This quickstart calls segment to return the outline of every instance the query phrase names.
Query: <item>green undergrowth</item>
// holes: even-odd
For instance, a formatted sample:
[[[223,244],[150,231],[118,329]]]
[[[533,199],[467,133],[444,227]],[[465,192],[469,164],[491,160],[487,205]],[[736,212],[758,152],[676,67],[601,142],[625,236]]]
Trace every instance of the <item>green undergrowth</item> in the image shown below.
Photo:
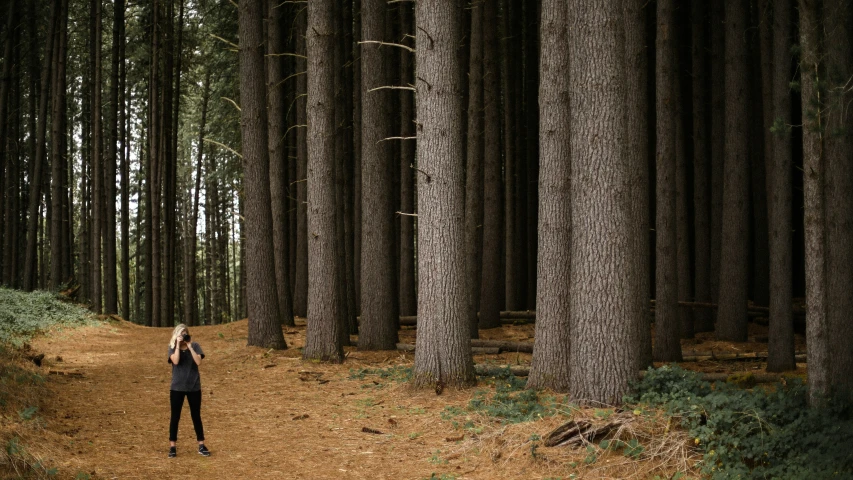
[[[79,326],[95,324],[96,320],[87,310],[77,305],[62,301],[56,293],[41,291],[27,293],[15,290],[0,288],[0,343],[9,345],[16,348],[21,346],[39,333],[56,326]]]
[[[503,424],[509,424],[533,421],[543,417],[553,416],[559,412],[559,402],[554,396],[545,394],[538,390],[525,389],[526,380],[514,375],[507,369],[499,374],[488,377],[481,377],[486,383],[494,386],[494,392],[480,389],[475,391],[474,396],[465,407],[449,406],[444,409],[441,415],[444,420],[451,421],[454,428],[463,428],[477,434],[482,427],[476,425],[468,414],[474,413],[492,418]],[[466,419],[464,423],[459,423],[462,418]]]
[[[84,308],[62,301],[57,294],[43,291],[28,293],[0,287],[0,478],[56,478],[59,470],[51,465],[51,460],[42,458],[32,446],[42,437],[46,424],[40,416],[41,402],[48,394],[44,372],[30,360],[34,355],[27,343],[36,335],[58,327],[73,327],[97,324],[97,320]]]
[[[680,421],[704,456],[701,466],[703,473],[714,479],[853,479],[853,442],[850,438],[853,427],[850,408],[830,400],[824,408],[810,408],[807,387],[797,379],[770,387],[747,390],[722,382],[711,384],[701,379],[697,374],[672,365],[650,370],[635,386],[635,392],[624,399],[627,403],[648,405],[663,410]]]

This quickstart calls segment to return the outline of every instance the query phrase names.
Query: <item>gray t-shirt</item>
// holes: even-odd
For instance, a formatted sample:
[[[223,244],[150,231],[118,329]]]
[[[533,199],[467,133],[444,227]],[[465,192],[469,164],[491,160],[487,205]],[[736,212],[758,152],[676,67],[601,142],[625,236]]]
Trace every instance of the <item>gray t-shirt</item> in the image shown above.
[[[191,353],[187,350],[181,350],[178,364],[172,364],[171,356],[176,349],[169,347],[168,352],[169,356],[168,361],[172,366],[172,380],[170,390],[186,392],[193,392],[201,390],[200,376],[198,366],[193,359]],[[206,356],[198,343],[192,341],[191,345],[195,352],[203,358]]]

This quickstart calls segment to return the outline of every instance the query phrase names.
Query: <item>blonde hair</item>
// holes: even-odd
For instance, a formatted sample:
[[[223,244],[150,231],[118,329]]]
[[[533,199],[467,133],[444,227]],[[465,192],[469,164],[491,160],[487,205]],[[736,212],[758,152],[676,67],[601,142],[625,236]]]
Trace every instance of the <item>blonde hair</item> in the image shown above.
[[[184,324],[179,324],[174,328],[172,335],[169,345],[169,347],[173,349],[177,348],[177,343],[178,337],[183,333],[181,332],[187,331],[187,326]]]

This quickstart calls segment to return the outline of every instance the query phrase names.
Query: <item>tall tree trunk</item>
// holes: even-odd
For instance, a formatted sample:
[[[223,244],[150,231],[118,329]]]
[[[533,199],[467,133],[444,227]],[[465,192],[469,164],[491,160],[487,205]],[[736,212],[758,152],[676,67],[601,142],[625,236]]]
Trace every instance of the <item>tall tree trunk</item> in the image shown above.
[[[6,151],[6,138],[8,127],[7,121],[9,108],[12,64],[12,49],[16,39],[14,33],[14,25],[16,0],[9,0],[5,27],[3,31],[3,67],[0,73],[0,185],[3,185],[4,192],[0,197],[0,238],[0,245],[4,245],[4,253],[7,239],[6,219],[7,206],[6,191],[7,193],[6,182],[9,176],[6,172],[7,164],[12,162]],[[0,273],[6,268],[6,254],[0,256]],[[0,282],[4,282],[5,278],[0,277]]]
[[[114,5],[113,32],[111,61],[110,112],[109,120],[110,124],[109,144],[106,152],[104,177],[105,183],[107,227],[105,234],[105,274],[104,285],[105,313],[118,314],[117,244],[116,239],[116,172],[118,151],[117,146],[119,126],[119,72],[120,60],[119,56],[122,32],[122,26],[124,22],[124,0],[115,0]]]
[[[119,106],[120,136],[119,143],[120,153],[121,191],[121,299],[122,317],[127,320],[131,320],[132,311],[130,291],[131,287],[130,270],[130,211],[129,207],[130,189],[130,142],[128,137],[130,118],[129,106],[133,103],[127,88],[126,35],[124,21],[121,21],[119,37],[120,41]],[[141,252],[136,248],[136,254],[138,259]],[[137,228],[137,237],[142,233]],[[141,196],[141,191],[137,190],[137,194]],[[138,276],[134,279],[139,282]]]
[[[297,181],[296,187],[297,195],[297,235],[296,258],[296,278],[293,297],[294,301],[294,314],[304,318],[307,314],[308,278],[308,251],[309,237],[307,227],[307,210],[308,206],[306,201],[307,187],[307,128],[306,107],[307,73],[297,76],[297,98],[296,102],[297,116]],[[297,25],[296,42],[298,53],[305,55],[305,40],[306,30],[305,15],[299,15],[296,21]],[[297,62],[297,71],[306,72],[306,60],[299,58]]]
[[[465,248],[467,315],[471,338],[478,338],[478,314],[480,302],[480,291],[482,279],[482,240],[483,204],[483,157],[484,153],[483,124],[483,3],[472,4],[471,15],[469,69],[468,81],[469,89],[467,111],[467,133],[465,216]]]
[[[572,397],[588,402],[618,403],[636,375],[637,349],[633,347],[636,319],[632,318],[633,292],[623,287],[631,283],[631,260],[625,254],[636,232],[631,231],[631,207],[623,192],[629,191],[630,167],[625,147],[627,120],[624,114],[626,68],[622,3],[615,0],[573,0],[570,6],[569,32],[585,31],[586,35],[569,35],[571,120],[572,219],[571,274],[571,327],[572,336],[571,363]]]
[[[269,149],[264,68],[263,31],[263,0],[241,1],[239,12],[240,58],[240,82],[241,126],[243,153],[245,211],[246,243],[246,288],[249,325],[248,345],[281,349],[286,347],[282,332],[277,294],[272,231],[273,226],[269,180]]]
[[[65,133],[62,123],[62,117],[64,113],[61,107],[63,103],[62,98],[65,94],[65,80],[67,52],[68,22],[68,0],[62,0],[60,7],[58,30],[54,52],[53,82],[52,91],[58,93],[52,97],[51,156],[51,207],[52,211],[50,241],[51,288],[58,289],[63,282],[62,273],[63,228],[62,221],[62,179],[68,173],[62,170],[63,138]]]
[[[286,218],[286,180],[287,154],[285,140],[285,122],[286,108],[283,87],[279,84],[285,77],[283,56],[279,55],[285,53],[284,36],[281,30],[281,9],[279,0],[267,0],[268,17],[267,26],[267,42],[269,50],[266,57],[267,65],[267,94],[269,122],[269,187],[272,201],[271,208],[272,215],[277,295],[282,324],[294,326],[292,299],[288,271],[288,230],[285,226]]]
[[[630,163],[631,181],[632,231],[636,232],[629,256],[633,259],[631,277],[632,317],[635,321],[634,329],[637,365],[638,371],[652,365],[652,349],[650,316],[648,307],[650,294],[650,273],[651,263],[649,253],[650,245],[649,172],[649,141],[648,108],[649,104],[648,83],[648,53],[646,45],[647,27],[646,21],[648,4],[645,0],[631,0],[623,5],[625,27],[626,69],[627,138]]]
[[[388,90],[380,88],[387,86],[391,77],[387,69],[388,63],[384,57],[389,50],[376,44],[364,43],[361,50],[362,76],[362,208],[371,214],[362,216],[361,290],[361,325],[359,339],[359,350],[394,350],[398,339],[399,297],[395,283],[394,238],[394,212],[391,143],[383,140],[390,136],[390,95]],[[384,0],[362,0],[362,36],[365,42],[385,41],[387,6]]]
[[[416,3],[416,89],[418,130],[417,155],[419,163],[417,192],[419,209],[418,270],[420,277],[418,284],[418,311],[419,323],[413,372],[413,384],[422,387],[434,387],[439,394],[445,386],[466,386],[476,383],[470,346],[470,333],[466,316],[467,301],[465,297],[464,229],[465,187],[464,180],[462,126],[463,118],[460,85],[460,68],[457,52],[461,40],[460,3],[452,0],[422,0]]]
[[[711,85],[710,89],[711,101],[711,207],[710,283],[711,298],[715,300],[719,299],[720,284],[722,215],[723,189],[723,175],[725,152],[725,44],[724,1],[710,2],[711,30]]]
[[[683,83],[678,60],[676,60],[673,94],[676,100],[675,159],[676,204],[675,212],[676,234],[677,270],[677,297],[680,302],[692,299],[690,236],[690,230],[688,187],[688,154],[687,147],[688,137],[686,130],[688,123],[685,98],[682,92]],[[677,306],[680,337],[690,339],[695,337],[694,317],[692,308]]]
[[[813,404],[820,404],[830,391],[830,334],[827,315],[826,231],[825,227],[826,203],[824,198],[825,162],[823,156],[823,140],[824,123],[822,107],[823,99],[818,85],[824,81],[820,63],[821,53],[820,23],[817,0],[799,0],[800,42],[802,50],[801,88],[803,103],[803,127],[805,260],[807,311],[806,335],[809,348],[808,379],[810,399]]]
[[[244,0],[239,7],[240,69],[240,82],[241,126],[243,153],[246,242],[246,297],[249,316],[248,345],[282,349],[287,347],[283,337],[276,282],[272,228],[273,224],[269,180],[269,149],[264,67],[263,32],[263,0]]]
[[[515,56],[511,45],[516,42],[514,38],[510,20],[511,13],[510,0],[500,0],[502,9],[500,23],[501,39],[500,44],[503,109],[503,120],[504,186],[504,208],[505,296],[504,308],[508,310],[520,309],[521,299],[517,297],[519,277],[517,256],[519,252],[519,246],[515,244],[517,230],[515,209],[517,204],[516,194],[517,182],[518,160],[515,146],[514,124],[517,113],[515,109],[515,99],[518,94],[512,63]]]
[[[91,116],[92,120],[92,198],[93,202],[92,231],[92,284],[91,307],[96,313],[101,313],[103,296],[102,283],[102,274],[103,262],[102,255],[103,237],[105,233],[102,225],[105,201],[103,191],[104,187],[103,164],[103,129],[101,113],[102,107],[102,57],[101,53],[102,33],[102,3],[98,0],[93,0],[90,7],[91,15],[91,27],[94,31],[93,42],[91,49],[93,70],[92,97],[93,98]],[[54,198],[54,214],[58,216],[61,206]]]
[[[748,0],[726,0],[725,73],[725,151],[720,272],[717,328],[716,332],[718,340],[733,341],[747,341],[747,327],[749,220],[749,137],[743,133],[748,131],[748,92],[746,26],[745,22],[748,18]]]
[[[538,23],[540,16],[538,12],[539,0],[523,2],[524,41],[523,45],[524,67],[524,107],[526,127],[525,144],[525,155],[527,170],[528,185],[527,206],[527,222],[526,229],[528,257],[527,262],[528,276],[527,301],[530,308],[535,308],[538,253],[538,213],[539,147],[538,116],[539,111],[537,95],[539,86],[538,76],[539,72],[538,61],[540,48],[538,42]]]
[[[697,302],[712,303],[710,280],[710,264],[711,260],[710,195],[709,183],[710,177],[709,159],[710,145],[708,133],[707,106],[708,100],[706,54],[706,36],[708,3],[703,0],[691,0],[692,38],[691,55],[692,65],[693,133],[693,201],[694,223],[694,297]],[[695,332],[713,331],[713,311],[706,309],[695,310]]]
[[[400,218],[400,315],[414,315],[417,310],[417,299],[416,294],[414,234],[415,217],[408,214],[415,214],[414,194],[414,168],[416,143],[412,140],[405,140],[400,143],[400,210],[402,214]],[[400,113],[400,137],[407,138],[415,136],[415,117],[413,92],[402,90],[399,95]],[[399,49],[399,55],[401,86],[414,85],[414,61],[412,53],[404,49]],[[413,8],[406,2],[398,5],[402,35],[414,35]]]
[[[653,356],[656,361],[681,361],[680,329],[678,311],[677,227],[676,208],[676,167],[677,103],[681,100],[677,97],[676,84],[676,30],[674,0],[659,0],[657,4],[656,73],[657,158],[656,165],[656,241],[655,336]]]
[[[542,4],[540,74],[540,135],[539,223],[539,258],[538,271],[536,339],[530,374],[527,384],[528,388],[548,388],[561,392],[568,392],[571,385],[570,364],[571,333],[570,328],[570,285],[572,228],[571,219],[571,165],[569,85],[568,24],[567,19],[568,9],[566,0],[544,0]]]
[[[150,318],[149,326],[161,327],[161,226],[160,222],[161,196],[161,156],[160,152],[161,148],[160,81],[159,65],[160,59],[160,0],[153,0],[152,48],[149,93],[149,151],[148,155],[149,165],[147,171],[147,179],[150,201],[150,233],[148,237],[150,280],[146,285],[148,303],[145,314]]]
[[[853,282],[853,187],[853,141],[850,134],[853,129],[853,115],[850,111],[853,94],[851,83],[853,76],[853,3],[849,0],[825,0],[823,18],[825,33],[825,58],[827,91],[826,104],[826,135],[824,139],[825,164],[826,234],[827,322],[830,341],[829,347],[832,363],[830,380],[834,392],[848,400],[853,400],[853,315],[853,298],[850,294],[850,286]]]
[[[306,34],[308,65],[307,143],[308,149],[308,233],[309,264],[308,269],[308,323],[303,358],[335,362],[343,362],[342,336],[340,331],[343,314],[340,302],[336,301],[338,272],[339,267],[336,237],[334,134],[334,25],[335,5],[332,0],[318,0],[308,4],[308,27]]]
[[[747,34],[746,48],[749,68],[747,72],[749,83],[750,116],[748,125],[750,138],[762,140],[749,142],[749,152],[747,156],[749,160],[749,220],[750,230],[747,235],[751,245],[748,255],[751,263],[749,271],[748,298],[759,305],[769,305],[769,264],[767,194],[766,185],[766,163],[773,154],[769,149],[771,96],[770,78],[764,78],[763,72],[769,70],[771,62],[769,55],[762,51],[765,35],[769,36],[769,19],[766,6],[762,6],[763,0],[750,2],[750,19],[749,28],[753,31],[758,30],[758,34]]]
[[[361,49],[362,29],[361,0],[353,0],[353,80],[352,84],[353,96],[352,128],[353,132],[353,258],[354,275],[353,279],[357,312],[361,312],[361,264],[362,206],[362,72]]]
[[[199,126],[199,134],[197,146],[197,161],[195,187],[189,220],[189,226],[187,230],[185,263],[184,286],[184,319],[190,325],[200,325],[197,312],[197,276],[196,267],[197,245],[197,225],[203,161],[204,149],[204,143],[206,132],[208,106],[210,94],[210,83],[211,71],[208,67],[205,72],[202,97],[201,114]]]
[[[172,140],[176,127],[173,123],[172,111],[175,101],[173,82],[175,76],[174,59],[175,53],[174,18],[174,0],[168,0],[165,6],[164,30],[163,67],[161,84],[162,90],[159,148],[162,188],[162,200],[161,209],[163,221],[162,226],[162,240],[160,244],[162,262],[161,266],[162,272],[160,302],[160,326],[174,326],[174,300],[173,296],[174,266],[175,204],[175,180],[174,167],[176,160],[173,155]]]
[[[794,5],[792,0],[773,1],[772,64],[771,76],[772,94],[772,108],[771,119],[773,126],[766,125],[771,131],[772,156],[767,163],[767,175],[770,275],[770,317],[767,371],[774,372],[796,369],[792,304],[793,289],[792,282],[792,145],[791,132],[792,118],[790,92],[791,62],[790,47],[794,41],[792,37]]]
[[[482,274],[480,295],[479,328],[484,329],[501,327],[499,313],[501,309],[505,284],[501,278],[503,228],[502,224],[503,212],[501,200],[501,183],[500,102],[500,75],[498,30],[498,1],[487,1],[483,7],[483,76],[484,142],[483,183],[482,260]]]
[[[61,0],[52,0],[48,32],[46,37],[43,64],[40,74],[38,109],[38,119],[35,137],[35,154],[32,160],[33,165],[30,183],[27,232],[27,242],[24,263],[24,269],[23,286],[24,290],[31,291],[36,287],[37,265],[37,244],[38,226],[40,221],[39,212],[42,196],[41,188],[43,183],[42,172],[45,162],[46,153],[45,143],[47,124],[47,108],[50,95],[50,84],[53,53]]]

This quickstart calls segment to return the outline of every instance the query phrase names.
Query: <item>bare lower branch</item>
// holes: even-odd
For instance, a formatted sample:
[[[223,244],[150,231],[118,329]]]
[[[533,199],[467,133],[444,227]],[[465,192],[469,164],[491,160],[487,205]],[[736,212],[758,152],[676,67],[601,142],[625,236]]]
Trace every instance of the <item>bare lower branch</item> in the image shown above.
[[[402,48],[410,52],[415,53],[415,49],[402,44],[385,42],[379,41],[373,41],[368,40],[364,41],[357,42],[360,44],[376,44],[389,46],[393,46],[397,47]]]
[[[393,140],[416,140],[417,138],[416,136],[413,136],[409,137],[388,137],[380,140],[376,142],[377,144],[384,141]]]
[[[238,112],[242,110],[241,109],[239,105],[233,100],[227,97],[222,96],[221,99],[225,100],[231,103],[238,111]]]
[[[372,92],[374,91],[387,89],[392,90],[401,90],[416,91],[415,87],[409,86],[379,86],[381,87],[376,87],[368,90],[367,92]]]
[[[236,49],[239,49],[239,46],[223,38],[213,34],[210,34],[210,36]]]
[[[264,55],[268,57],[288,56],[300,58],[305,59],[307,59],[307,56],[302,55],[294,53],[271,53]]]
[[[241,154],[230,147],[221,143],[215,141],[209,138],[204,138],[203,141],[219,146],[229,151],[238,157],[242,159],[243,158],[242,154]]]
[[[400,211],[398,211],[394,213],[398,214],[397,215],[413,217],[418,217],[418,214],[411,213],[404,213]]]

